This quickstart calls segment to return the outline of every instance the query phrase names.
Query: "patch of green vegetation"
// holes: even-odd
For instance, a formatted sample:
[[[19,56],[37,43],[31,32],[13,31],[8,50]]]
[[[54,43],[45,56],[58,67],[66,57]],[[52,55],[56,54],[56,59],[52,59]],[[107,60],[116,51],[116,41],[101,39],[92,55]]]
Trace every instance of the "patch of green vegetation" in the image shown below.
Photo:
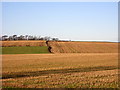
[[[13,87],[2,87],[3,90],[29,90],[31,88],[25,88]],[[34,89],[33,88],[33,90],[34,90]]]
[[[1,88],[6,88],[10,89],[11,87],[11,89],[12,90],[12,88],[16,88],[15,87],[5,86],[7,87],[3,87]]]
[[[73,83],[74,84],[69,84],[64,87],[66,88],[76,88],[77,86],[77,84]]]
[[[34,54],[47,53],[51,53],[48,51],[48,47],[46,46],[40,46],[42,47],[38,46],[32,46],[30,47],[25,46],[21,47],[2,47],[2,54]]]

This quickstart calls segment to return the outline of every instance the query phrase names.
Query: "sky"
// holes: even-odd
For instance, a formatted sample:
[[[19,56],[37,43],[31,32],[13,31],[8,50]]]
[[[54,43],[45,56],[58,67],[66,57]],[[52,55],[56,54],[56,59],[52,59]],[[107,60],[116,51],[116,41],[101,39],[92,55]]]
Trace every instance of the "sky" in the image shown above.
[[[12,34],[21,35],[35,35],[44,36],[57,37],[62,40],[82,41],[117,41],[118,39],[118,3],[116,2],[3,2],[2,5],[2,27],[3,25],[2,35],[14,35]]]

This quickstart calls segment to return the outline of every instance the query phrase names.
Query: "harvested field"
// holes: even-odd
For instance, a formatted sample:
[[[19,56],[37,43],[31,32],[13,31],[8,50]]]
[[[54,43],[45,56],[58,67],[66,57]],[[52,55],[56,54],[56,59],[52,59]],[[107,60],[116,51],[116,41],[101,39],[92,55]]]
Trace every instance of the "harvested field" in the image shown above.
[[[35,41],[29,41],[25,40],[27,41],[1,41],[2,45],[2,47],[8,47],[21,46],[47,46],[46,43],[46,41],[39,41],[41,40]]]
[[[2,55],[3,61],[3,67],[2,65],[3,71],[3,77],[2,81],[3,83],[3,87],[8,88],[18,87],[21,88],[118,88],[118,54],[116,53],[75,53],[67,54],[63,53],[65,54],[28,54],[8,55]]]
[[[118,43],[106,42],[49,42],[49,46],[51,46],[52,47],[51,52],[56,53],[117,53],[118,51]]]
[[[4,47],[8,47],[23,46],[46,46],[51,47],[50,52],[55,53],[117,53],[118,51],[118,43],[106,42],[65,42],[49,41],[46,45],[46,41],[2,41],[2,46]]]

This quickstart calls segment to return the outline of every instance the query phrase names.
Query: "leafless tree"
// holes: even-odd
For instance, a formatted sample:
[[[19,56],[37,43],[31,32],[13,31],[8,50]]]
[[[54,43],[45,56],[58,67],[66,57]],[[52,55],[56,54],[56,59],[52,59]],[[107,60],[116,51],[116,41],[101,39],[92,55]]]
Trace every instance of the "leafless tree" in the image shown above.
[[[8,35],[4,35],[3,37],[2,35],[2,40],[9,40],[7,39]]]

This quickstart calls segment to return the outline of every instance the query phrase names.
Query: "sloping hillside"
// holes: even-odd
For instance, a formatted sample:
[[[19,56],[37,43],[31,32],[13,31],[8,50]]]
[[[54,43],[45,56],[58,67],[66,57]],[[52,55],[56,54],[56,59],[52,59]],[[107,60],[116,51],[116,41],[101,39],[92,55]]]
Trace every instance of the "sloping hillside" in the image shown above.
[[[56,53],[117,53],[118,51],[118,43],[104,42],[54,42],[56,41],[52,42],[53,41],[49,42],[49,46],[52,47],[51,50],[51,52]]]
[[[106,42],[70,42],[54,41],[43,41],[37,40],[39,41],[2,41],[2,45],[1,46],[5,47],[9,47],[24,46],[48,46],[48,48],[49,52],[56,53],[117,53],[118,51],[118,43]]]

